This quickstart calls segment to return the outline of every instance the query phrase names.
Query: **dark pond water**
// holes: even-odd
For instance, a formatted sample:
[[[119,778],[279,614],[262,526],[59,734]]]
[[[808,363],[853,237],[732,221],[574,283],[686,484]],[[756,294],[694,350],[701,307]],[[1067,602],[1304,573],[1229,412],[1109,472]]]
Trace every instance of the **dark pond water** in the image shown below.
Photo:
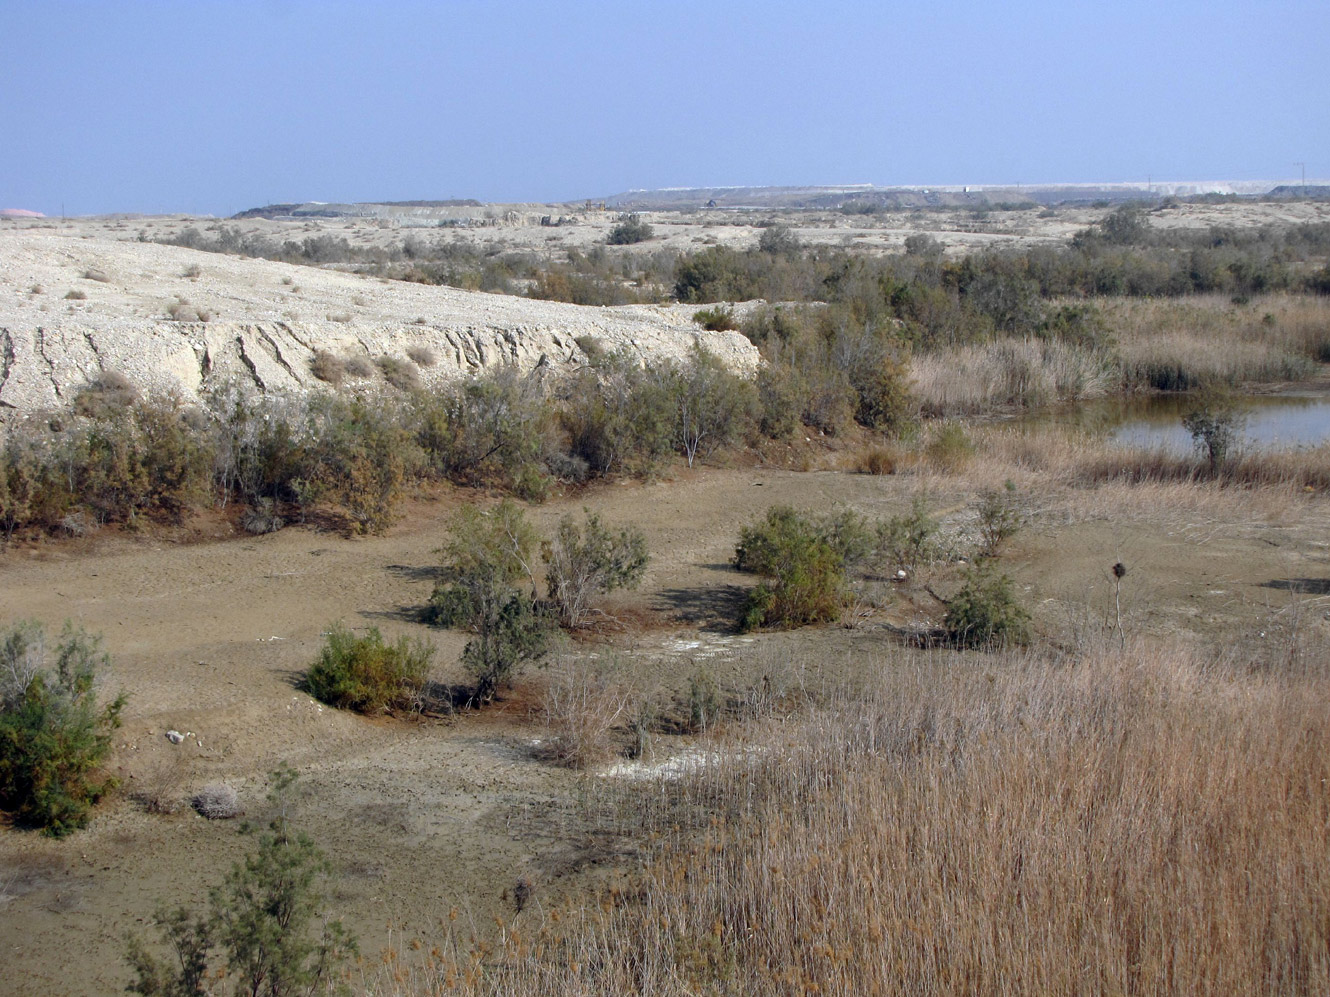
[[[1115,442],[1134,447],[1163,448],[1176,453],[1186,453],[1192,450],[1191,436],[1181,425],[1182,416],[1194,407],[1195,401],[1183,395],[1132,399],[1116,399],[1087,403],[1072,411],[1044,417],[1038,421],[1055,420],[1106,435]],[[1280,394],[1243,396],[1238,401],[1242,412],[1241,437],[1246,448],[1285,449],[1313,446],[1330,441],[1330,391],[1306,391]]]

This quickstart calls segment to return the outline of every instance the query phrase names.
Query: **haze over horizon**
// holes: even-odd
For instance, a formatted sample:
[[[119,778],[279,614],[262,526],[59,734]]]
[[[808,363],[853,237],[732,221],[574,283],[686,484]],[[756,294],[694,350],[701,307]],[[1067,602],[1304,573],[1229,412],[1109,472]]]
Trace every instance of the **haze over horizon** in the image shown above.
[[[0,8],[0,35],[8,40],[0,101],[8,153],[0,163],[0,206],[76,214],[182,212],[219,215],[274,202],[444,199],[553,202],[661,187],[869,184],[930,186],[1217,180],[1299,180],[1330,176],[1330,93],[1322,70],[1330,4],[1304,2],[1087,4],[1032,0],[1013,12],[972,0],[927,5],[844,2],[817,6],[744,2],[655,4],[400,3],[379,7],[286,0],[176,4],[12,1]]]

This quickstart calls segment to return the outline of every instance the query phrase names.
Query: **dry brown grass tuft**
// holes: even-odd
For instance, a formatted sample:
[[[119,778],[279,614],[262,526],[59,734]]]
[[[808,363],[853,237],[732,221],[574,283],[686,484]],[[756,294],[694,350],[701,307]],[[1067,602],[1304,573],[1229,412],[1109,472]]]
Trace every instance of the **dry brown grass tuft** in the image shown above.
[[[422,345],[415,345],[406,350],[408,358],[419,367],[426,368],[434,366],[437,362],[437,355],[430,347]],[[418,323],[423,325],[425,320],[419,318]]]
[[[893,449],[882,445],[870,445],[860,452],[855,463],[855,468],[861,473],[873,475],[887,475],[895,472],[898,460],[898,455]]]
[[[150,813],[166,815],[176,813],[185,802],[185,787],[191,776],[191,767],[184,752],[178,749],[174,749],[152,761],[136,779],[130,796]]]
[[[546,689],[542,705],[545,722],[551,736],[542,746],[544,754],[555,761],[576,768],[587,768],[609,760],[618,754],[616,741],[635,715],[638,698],[610,672],[583,662],[567,663],[554,675]]]
[[[334,386],[339,385],[345,377],[347,370],[345,362],[331,353],[323,350],[317,350],[312,356],[309,364],[311,373],[318,379]]]
[[[373,377],[377,368],[368,356],[357,354],[345,357],[343,361],[346,374],[359,378],[369,378]]]

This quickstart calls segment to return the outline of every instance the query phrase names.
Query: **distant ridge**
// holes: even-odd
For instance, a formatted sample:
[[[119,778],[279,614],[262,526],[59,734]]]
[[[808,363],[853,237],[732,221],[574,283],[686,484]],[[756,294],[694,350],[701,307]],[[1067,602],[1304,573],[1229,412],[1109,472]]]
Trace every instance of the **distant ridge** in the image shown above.
[[[1330,183],[1289,184],[1276,181],[1160,181],[1008,185],[879,186],[870,184],[785,186],[714,186],[632,190],[608,196],[568,202],[530,203],[488,203],[468,198],[430,199],[372,202],[322,202],[276,203],[237,212],[233,219],[350,218],[383,218],[409,225],[494,223],[508,215],[534,214],[538,217],[552,207],[625,211],[669,211],[705,209],[760,209],[865,210],[940,207],[977,208],[1007,205],[1058,205],[1161,200],[1167,198],[1241,198],[1330,199]]]
[[[957,207],[1008,204],[1063,204],[1215,196],[1250,197],[1269,196],[1276,191],[1309,191],[1305,196],[1319,197],[1317,186],[1280,185],[1277,181],[1172,181],[1168,182],[1090,183],[1025,185],[876,186],[871,184],[828,186],[740,186],[654,189],[629,191],[604,198],[606,206],[617,210],[674,210],[704,208],[837,209],[860,206],[868,210],[875,208]],[[1285,193],[1274,196],[1302,197],[1299,193]]]
[[[237,220],[263,218],[267,219],[312,217],[379,217],[390,214],[401,213],[401,209],[410,209],[412,213],[442,211],[445,215],[448,209],[469,209],[484,208],[483,202],[473,199],[446,199],[442,200],[417,200],[349,203],[323,202],[277,203],[244,210],[231,217]]]

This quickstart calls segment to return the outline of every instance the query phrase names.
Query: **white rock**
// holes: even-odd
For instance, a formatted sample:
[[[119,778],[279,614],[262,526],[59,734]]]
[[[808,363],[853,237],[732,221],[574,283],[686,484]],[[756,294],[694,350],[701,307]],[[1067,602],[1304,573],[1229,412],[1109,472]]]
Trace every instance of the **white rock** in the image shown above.
[[[176,730],[173,729],[166,732],[166,736],[169,741],[174,744],[182,743],[186,736]]]

